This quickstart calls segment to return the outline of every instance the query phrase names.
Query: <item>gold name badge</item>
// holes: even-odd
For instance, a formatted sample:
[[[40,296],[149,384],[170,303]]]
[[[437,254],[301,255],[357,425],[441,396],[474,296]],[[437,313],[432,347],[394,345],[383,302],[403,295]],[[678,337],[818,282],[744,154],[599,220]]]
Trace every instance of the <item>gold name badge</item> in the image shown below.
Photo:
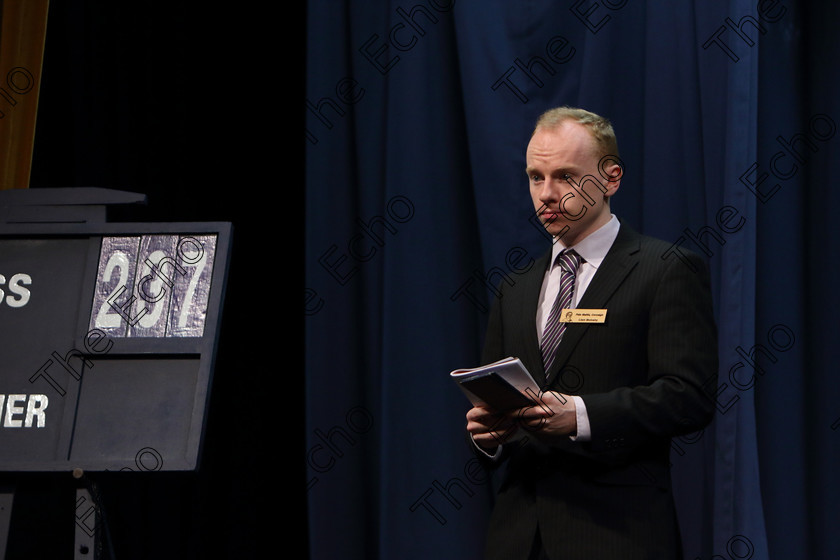
[[[604,323],[606,318],[607,310],[605,309],[564,309],[561,314],[560,321],[568,323]]]

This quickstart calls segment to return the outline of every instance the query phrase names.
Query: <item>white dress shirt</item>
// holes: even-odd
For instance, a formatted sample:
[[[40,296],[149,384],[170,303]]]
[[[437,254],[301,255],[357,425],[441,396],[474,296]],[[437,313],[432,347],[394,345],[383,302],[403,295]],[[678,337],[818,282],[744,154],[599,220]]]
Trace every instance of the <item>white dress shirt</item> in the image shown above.
[[[557,255],[565,249],[574,249],[583,259],[578,269],[572,299],[571,308],[575,308],[580,300],[617,236],[621,224],[615,215],[611,215],[610,221],[575,245],[567,247],[559,240],[555,242],[552,249],[551,264],[546,272],[541,289],[536,316],[537,338],[541,339],[550,310],[559,291],[561,267],[555,263]],[[577,433],[571,439],[577,441],[590,441],[591,431],[587,413],[583,399],[578,396],[572,396],[576,409]],[[501,445],[496,449],[495,453],[489,453],[476,444],[477,448],[490,457],[495,458],[500,457]]]
[[[578,269],[570,308],[576,308],[588,286],[615,240],[621,225],[614,214],[609,222],[573,246],[567,247],[559,240],[555,242],[552,249],[551,264],[546,272],[540,294],[536,317],[537,338],[541,340],[550,311],[559,291],[561,272],[561,268],[556,262],[557,255],[565,249],[572,249],[583,259]],[[582,398],[578,396],[572,396],[576,408],[577,434],[571,439],[581,441],[589,441],[592,437],[585,405]]]

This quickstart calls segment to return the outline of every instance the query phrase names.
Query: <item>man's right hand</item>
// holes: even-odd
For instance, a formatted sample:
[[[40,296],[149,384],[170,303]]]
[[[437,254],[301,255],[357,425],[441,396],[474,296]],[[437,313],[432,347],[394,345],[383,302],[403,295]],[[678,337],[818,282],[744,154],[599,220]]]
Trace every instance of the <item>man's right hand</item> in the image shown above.
[[[492,409],[481,407],[474,407],[467,412],[467,430],[471,435],[474,442],[485,450],[491,450],[508,441],[511,436],[516,432],[519,427],[516,416],[500,413]]]

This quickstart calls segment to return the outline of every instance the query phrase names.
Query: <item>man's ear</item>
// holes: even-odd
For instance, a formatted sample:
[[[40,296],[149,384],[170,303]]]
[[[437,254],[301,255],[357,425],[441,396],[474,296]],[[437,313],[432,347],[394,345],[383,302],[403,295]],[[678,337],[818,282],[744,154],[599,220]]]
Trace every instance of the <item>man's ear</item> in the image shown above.
[[[617,156],[607,155],[602,157],[599,163],[599,171],[601,175],[606,181],[608,190],[604,197],[609,197],[615,194],[619,187],[621,179],[623,176],[624,166],[622,160]]]

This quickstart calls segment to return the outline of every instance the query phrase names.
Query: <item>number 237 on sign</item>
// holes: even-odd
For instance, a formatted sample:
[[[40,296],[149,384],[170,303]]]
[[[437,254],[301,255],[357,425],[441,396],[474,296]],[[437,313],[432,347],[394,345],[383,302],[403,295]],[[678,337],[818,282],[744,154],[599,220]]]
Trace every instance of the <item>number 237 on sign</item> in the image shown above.
[[[216,235],[174,235],[103,237],[101,247],[89,327],[100,329],[112,337],[158,338],[171,337],[200,337],[203,333],[212,278],[213,259],[216,246]]]

